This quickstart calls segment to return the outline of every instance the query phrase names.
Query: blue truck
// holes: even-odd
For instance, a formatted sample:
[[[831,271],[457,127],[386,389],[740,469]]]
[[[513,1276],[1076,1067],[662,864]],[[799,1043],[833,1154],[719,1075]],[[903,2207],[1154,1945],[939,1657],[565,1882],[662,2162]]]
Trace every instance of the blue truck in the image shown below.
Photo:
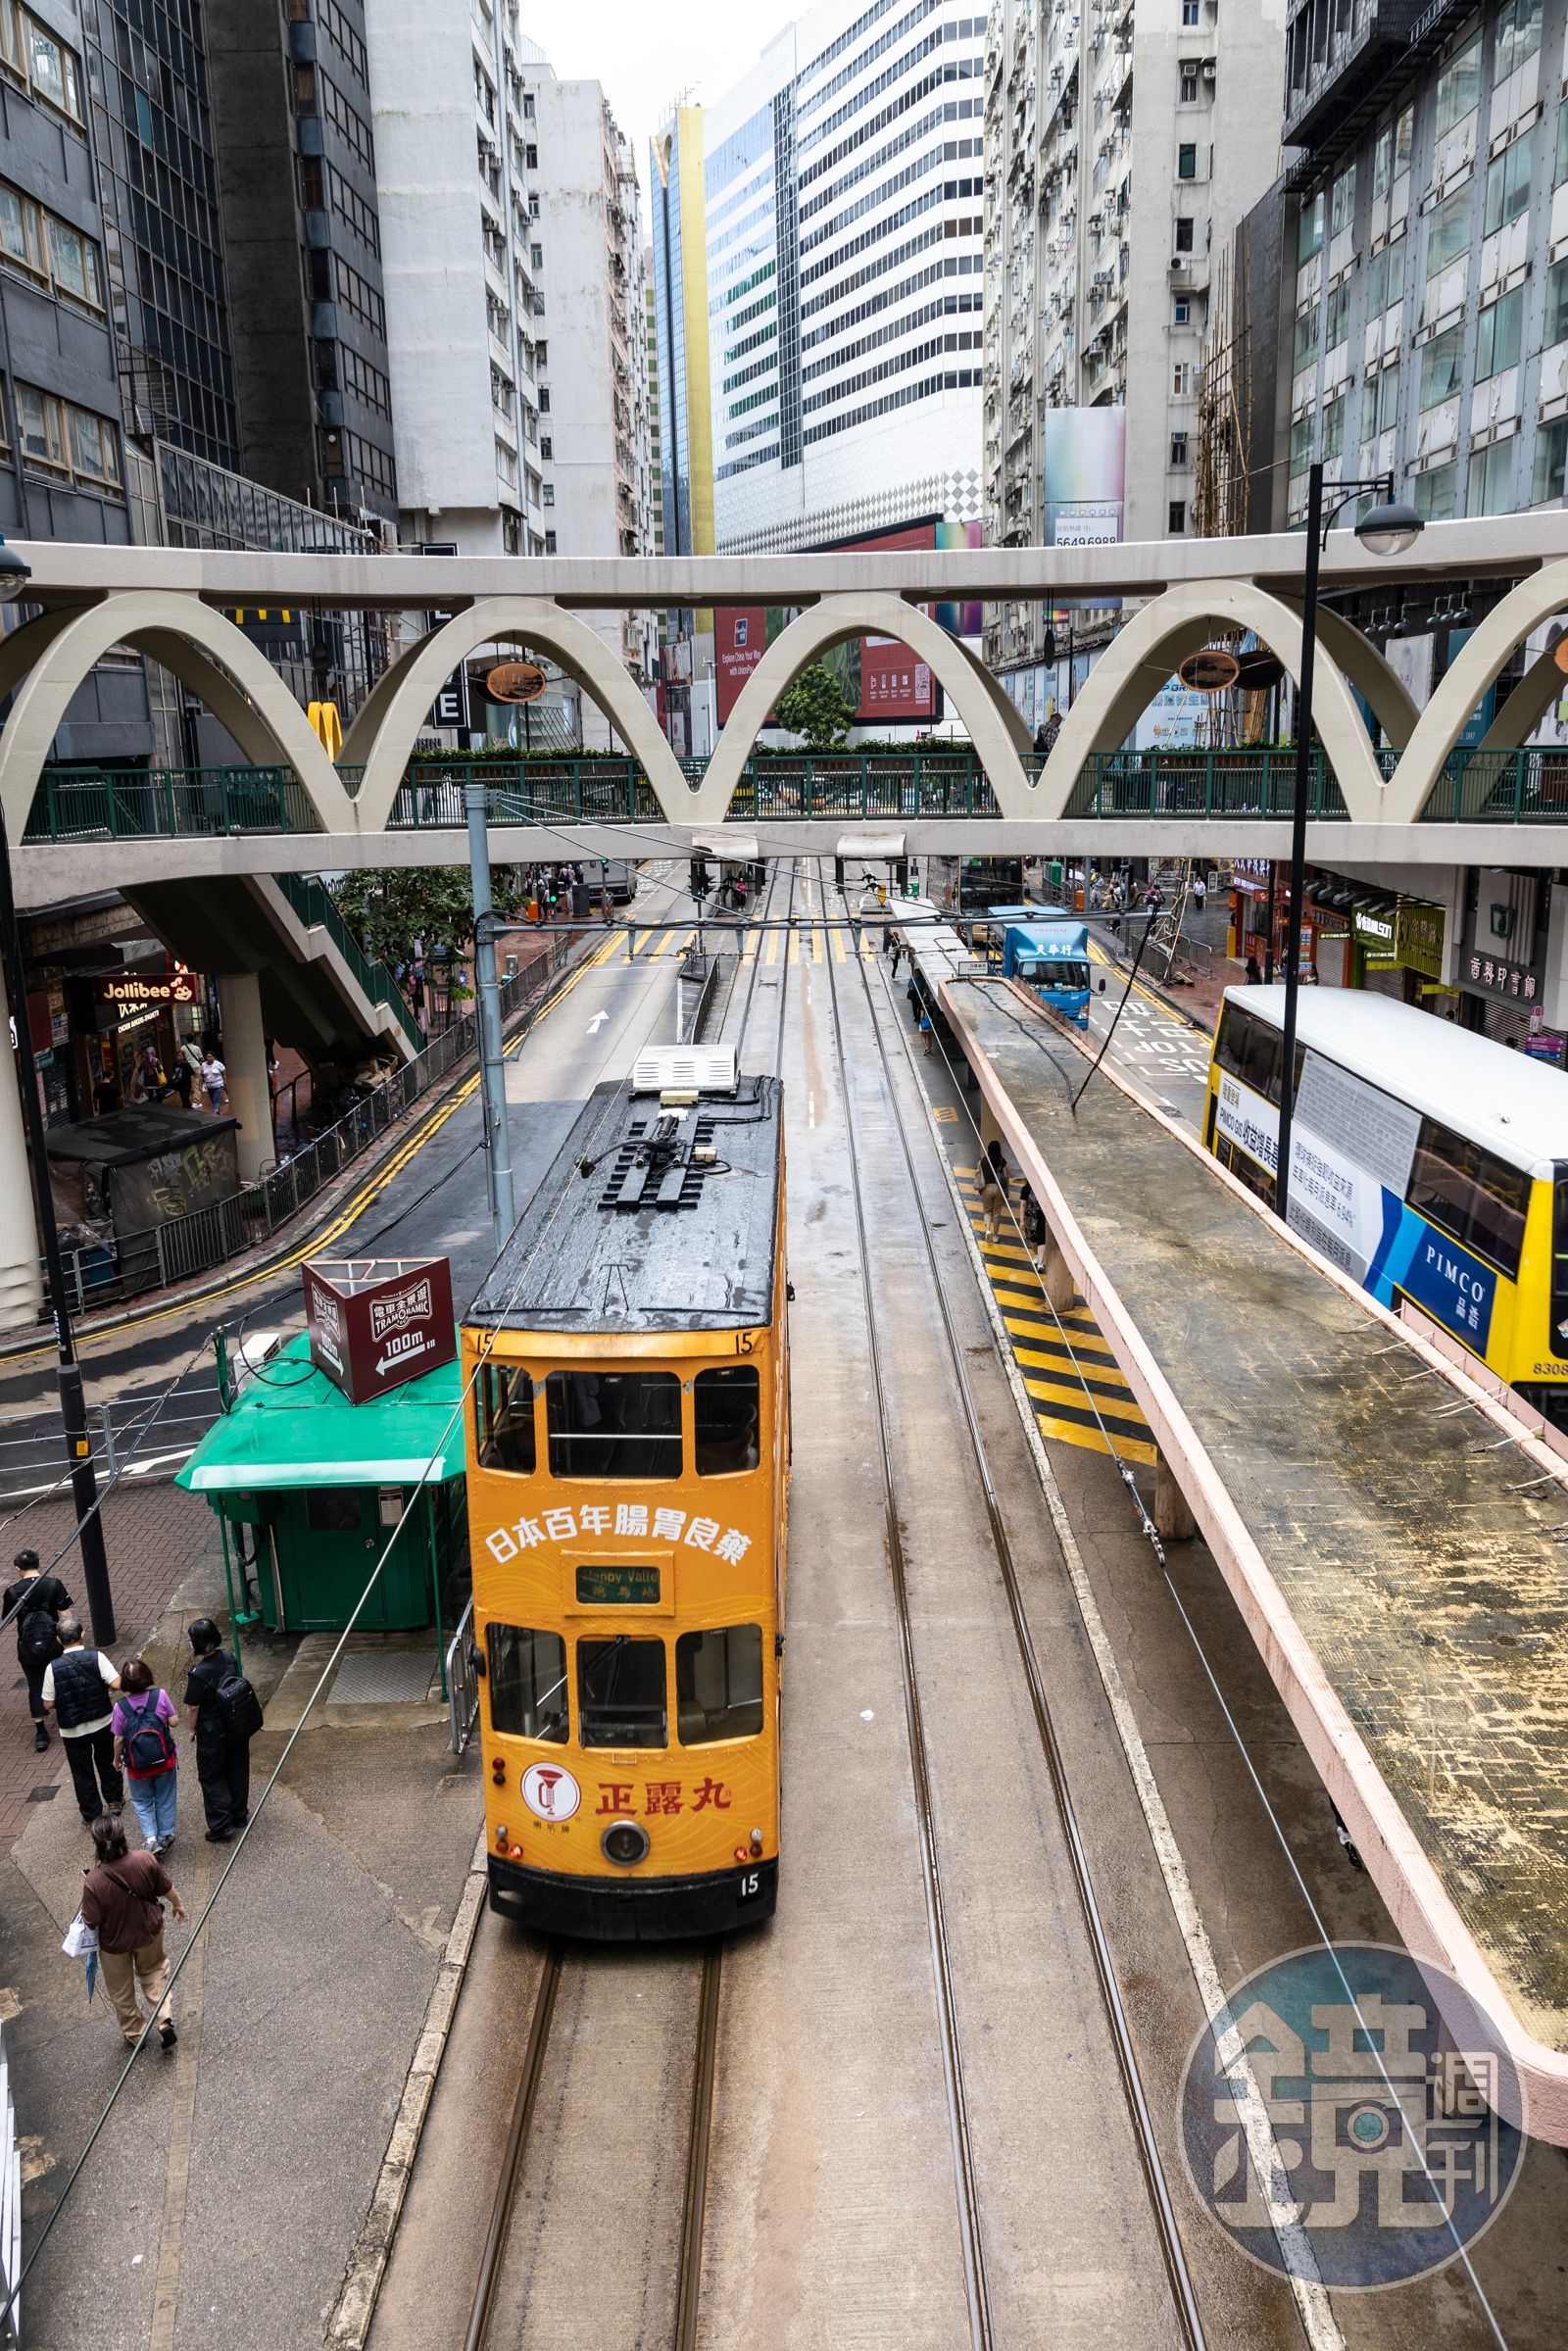
[[[1003,977],[1016,979],[1063,1018],[1087,1030],[1092,977],[1088,927],[1082,920],[1069,916],[1058,920],[1009,924],[1004,941]]]

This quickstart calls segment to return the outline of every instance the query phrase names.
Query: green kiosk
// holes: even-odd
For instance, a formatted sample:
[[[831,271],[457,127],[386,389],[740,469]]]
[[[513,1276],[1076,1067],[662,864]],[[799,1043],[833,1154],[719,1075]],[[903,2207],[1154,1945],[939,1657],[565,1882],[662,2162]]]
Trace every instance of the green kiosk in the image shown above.
[[[178,1473],[176,1483],[207,1499],[220,1520],[232,1621],[291,1635],[347,1627],[390,1534],[393,1545],[355,1623],[355,1631],[393,1633],[434,1627],[438,1655],[466,1604],[469,1591],[463,1411],[448,1284],[443,1330],[438,1284],[428,1346],[417,1346],[420,1324],[382,1303],[376,1345],[394,1355],[393,1379],[370,1380],[370,1393],[353,1401],[355,1319],[366,1311],[372,1282],[325,1284],[318,1268],[306,1267],[311,1329],[284,1342],[233,1383],[220,1344],[220,1388],[227,1407]],[[419,1352],[446,1358],[421,1371]]]

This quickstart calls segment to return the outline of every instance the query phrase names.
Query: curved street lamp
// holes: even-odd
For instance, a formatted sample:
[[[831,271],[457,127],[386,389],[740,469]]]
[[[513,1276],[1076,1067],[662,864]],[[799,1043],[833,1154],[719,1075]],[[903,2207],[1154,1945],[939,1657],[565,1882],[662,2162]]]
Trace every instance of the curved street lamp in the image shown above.
[[[0,537],[0,603],[16,601],[23,593],[26,582],[31,576],[30,567],[10,544]]]
[[[1309,467],[1300,665],[1297,716],[1297,748],[1291,846],[1280,1101],[1274,1208],[1282,1221],[1288,1221],[1306,832],[1312,747],[1312,702],[1320,560],[1329,529],[1340,513],[1356,498],[1372,492],[1380,501],[1355,523],[1355,534],[1366,551],[1381,558],[1404,553],[1420,537],[1425,523],[1410,504],[1396,500],[1394,472],[1333,484],[1334,502],[1325,512],[1323,465],[1319,461]]]

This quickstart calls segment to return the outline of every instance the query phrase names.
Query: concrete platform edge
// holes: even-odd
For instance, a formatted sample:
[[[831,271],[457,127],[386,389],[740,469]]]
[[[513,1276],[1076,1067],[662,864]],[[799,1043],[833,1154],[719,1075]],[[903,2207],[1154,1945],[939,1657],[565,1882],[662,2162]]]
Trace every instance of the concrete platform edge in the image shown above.
[[[469,1872],[443,1952],[373,2194],[322,2338],[324,2351],[362,2351],[366,2344],[471,1952],[486,1895],[485,1840],[482,1830],[475,1843]]]

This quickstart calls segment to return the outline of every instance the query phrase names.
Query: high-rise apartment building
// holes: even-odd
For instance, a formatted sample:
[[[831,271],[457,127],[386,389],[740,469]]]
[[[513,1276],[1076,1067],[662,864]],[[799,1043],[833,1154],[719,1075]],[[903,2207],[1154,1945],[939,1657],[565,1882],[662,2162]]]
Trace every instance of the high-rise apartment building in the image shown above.
[[[662,390],[660,460],[662,526],[665,549],[675,555],[713,553],[713,469],[709,362],[707,246],[703,164],[703,109],[677,105],[650,148],[655,344]]]
[[[1272,93],[1284,67],[1284,0],[1237,8],[1194,0],[999,0],[992,14],[986,77],[987,266],[985,457],[987,539],[1008,544],[1050,544],[1073,534],[1153,539],[1192,530],[1200,364],[1217,261],[1228,255],[1235,228],[1279,171],[1280,127]],[[988,614],[987,654],[1003,669],[1036,659],[1049,613],[1011,607]],[[1103,408],[1125,412],[1120,481],[1096,476],[1115,439],[1070,413]]]
[[[1305,507],[1307,466],[1320,458],[1329,481],[1394,468],[1399,488],[1429,519],[1506,513],[1563,501],[1568,469],[1568,104],[1561,93],[1568,19],[1561,0],[1510,0],[1483,10],[1438,3],[1417,13],[1382,0],[1360,0],[1329,38],[1323,0],[1301,0],[1290,10],[1284,138],[1299,154],[1286,182],[1257,212],[1238,243],[1238,271],[1250,273],[1249,471],[1266,487],[1251,515],[1254,528],[1297,518]]]
[[[762,552],[848,542],[948,518],[966,523],[980,516],[984,16],[965,0],[825,0],[773,40],[753,72],[702,118],[715,543],[720,552]],[[689,294],[683,330],[694,331]]]
[[[241,469],[259,483],[342,515],[396,519],[397,495],[364,0],[204,0],[208,71],[228,291]]]
[[[541,51],[520,31],[515,0],[368,0],[366,19],[401,532],[408,542],[451,546],[470,555],[544,554],[552,518],[543,507],[539,440],[550,409],[537,384],[548,372],[551,318],[532,256],[541,243],[542,177],[533,94],[523,79],[543,63]]]
[[[650,468],[654,491],[650,523],[650,552],[661,557],[664,551],[662,495],[662,410],[659,364],[657,313],[652,246],[644,248],[645,325],[647,360]]]
[[[652,469],[644,243],[635,161],[596,80],[560,80],[543,62],[524,69],[524,90],[533,103],[539,160],[540,215],[534,223],[530,265],[546,307],[548,337],[536,347],[541,408],[538,454],[547,551],[583,558],[641,555],[652,551],[655,483]],[[589,614],[640,682],[651,685],[656,667],[657,622],[652,612]]]

